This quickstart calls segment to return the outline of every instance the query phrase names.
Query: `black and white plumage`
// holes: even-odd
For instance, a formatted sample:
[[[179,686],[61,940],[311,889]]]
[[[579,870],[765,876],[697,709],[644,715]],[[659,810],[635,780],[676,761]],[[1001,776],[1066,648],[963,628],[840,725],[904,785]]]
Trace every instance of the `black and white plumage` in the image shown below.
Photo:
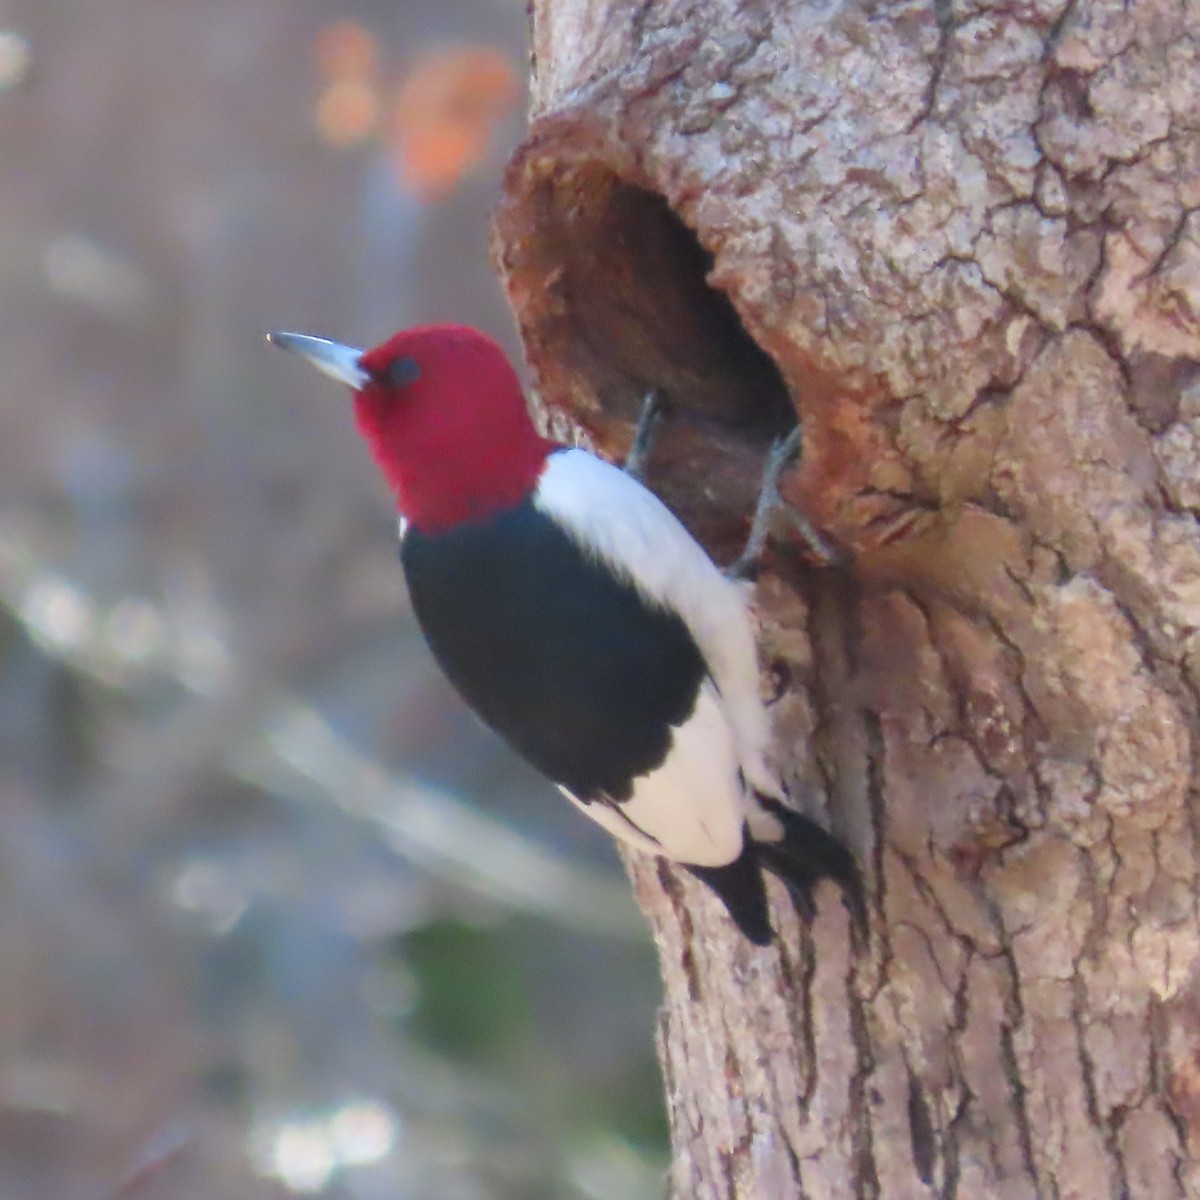
[[[432,536],[410,530],[402,541],[401,556],[417,618],[443,671],[470,706],[579,807],[619,839],[686,865],[717,890],[746,935],[760,944],[771,936],[759,867],[797,871],[807,887],[845,853],[820,827],[782,809],[780,785],[767,765],[768,719],[759,696],[755,649],[742,585],[723,576],[665,505],[630,476],[582,450],[563,448],[550,454],[532,495],[516,506]],[[785,852],[787,826],[804,847]],[[755,848],[759,841],[777,852],[764,858]]]
[[[770,726],[758,689],[758,669],[745,585],[725,577],[664,504],[630,475],[581,449],[558,446],[537,436],[508,374],[478,380],[488,404],[475,395],[467,404],[476,423],[463,427],[449,406],[475,376],[457,377],[445,362],[463,331],[411,331],[354,360],[340,347],[336,367],[357,390],[359,422],[400,498],[403,531],[400,555],[418,621],[443,671],[469,706],[586,814],[629,845],[682,864],[715,891],[749,940],[764,945],[772,936],[761,869],[777,873],[807,909],[812,884],[827,875],[853,890],[857,874],[849,852],[819,825],[789,809],[768,758]],[[432,449],[456,458],[441,478],[429,461]],[[370,382],[395,377],[398,360],[407,363],[404,385]],[[441,376],[442,393],[422,392]]]

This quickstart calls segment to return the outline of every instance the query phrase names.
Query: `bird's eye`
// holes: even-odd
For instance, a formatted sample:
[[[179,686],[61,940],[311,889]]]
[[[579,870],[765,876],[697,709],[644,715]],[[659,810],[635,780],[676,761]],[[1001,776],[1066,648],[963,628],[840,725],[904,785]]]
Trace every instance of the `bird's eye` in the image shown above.
[[[397,357],[387,368],[385,372],[385,380],[390,386],[398,388],[412,383],[420,378],[421,370],[419,363],[412,357]]]

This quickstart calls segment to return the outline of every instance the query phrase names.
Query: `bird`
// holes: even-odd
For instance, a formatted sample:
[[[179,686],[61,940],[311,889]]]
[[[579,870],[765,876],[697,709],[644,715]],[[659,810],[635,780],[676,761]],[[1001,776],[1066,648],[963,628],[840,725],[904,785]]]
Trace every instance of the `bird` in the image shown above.
[[[583,448],[548,439],[535,426],[516,370],[496,340],[466,325],[435,324],[406,329],[368,350],[306,334],[273,331],[266,338],[352,390],[356,423],[396,502],[400,523],[400,559],[416,619],[439,666],[467,706],[586,815],[634,849],[673,861],[710,888],[749,942],[765,947],[773,936],[763,871],[782,879],[802,915],[813,916],[813,888],[824,877],[840,883],[849,908],[859,886],[855,857],[838,838],[792,807],[769,756],[770,720],[760,690],[747,583],[723,573],[675,515],[637,476]],[[652,422],[644,419],[635,442],[642,454]]]

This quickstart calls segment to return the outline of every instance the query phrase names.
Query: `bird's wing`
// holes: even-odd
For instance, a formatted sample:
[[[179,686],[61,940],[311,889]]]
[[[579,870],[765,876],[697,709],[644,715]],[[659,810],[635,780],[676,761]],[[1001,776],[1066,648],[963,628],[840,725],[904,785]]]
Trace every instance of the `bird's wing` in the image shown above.
[[[693,865],[720,866],[737,859],[742,847],[745,823],[738,766],[732,734],[713,684],[706,679],[700,688],[692,715],[674,729],[671,747],[659,766],[633,780],[630,797],[618,804],[581,802],[568,788],[561,789],[582,810],[618,838],[642,849]]]
[[[749,614],[746,585],[725,577],[672,512],[653,494],[625,472],[583,450],[570,449],[551,456],[539,482],[534,501],[588,551],[634,585],[652,603],[679,614],[701,652],[733,732],[739,766],[752,787],[775,798],[781,795],[778,781],[766,762],[770,735],[769,721],[760,696],[755,640]]]

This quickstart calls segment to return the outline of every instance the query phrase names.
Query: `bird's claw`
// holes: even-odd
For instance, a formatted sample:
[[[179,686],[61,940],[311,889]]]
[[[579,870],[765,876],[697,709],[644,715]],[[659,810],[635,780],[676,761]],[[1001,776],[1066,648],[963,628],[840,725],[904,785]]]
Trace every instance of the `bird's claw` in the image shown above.
[[[789,433],[775,440],[769,450],[764,476],[764,483],[770,480],[777,482],[781,468],[798,455],[802,444],[802,426],[798,423]]]
[[[629,451],[624,464],[625,472],[640,482],[642,478],[658,424],[663,414],[663,405],[661,395],[657,389],[652,389],[646,395],[643,401]]]
[[[753,579],[757,572],[775,511],[784,506],[779,490],[779,479],[785,467],[799,454],[802,443],[802,428],[798,423],[788,434],[773,443],[766,458],[759,495],[749,534],[743,552],[725,572],[731,577],[746,580]],[[792,519],[802,524],[801,533],[809,524],[789,509]]]

